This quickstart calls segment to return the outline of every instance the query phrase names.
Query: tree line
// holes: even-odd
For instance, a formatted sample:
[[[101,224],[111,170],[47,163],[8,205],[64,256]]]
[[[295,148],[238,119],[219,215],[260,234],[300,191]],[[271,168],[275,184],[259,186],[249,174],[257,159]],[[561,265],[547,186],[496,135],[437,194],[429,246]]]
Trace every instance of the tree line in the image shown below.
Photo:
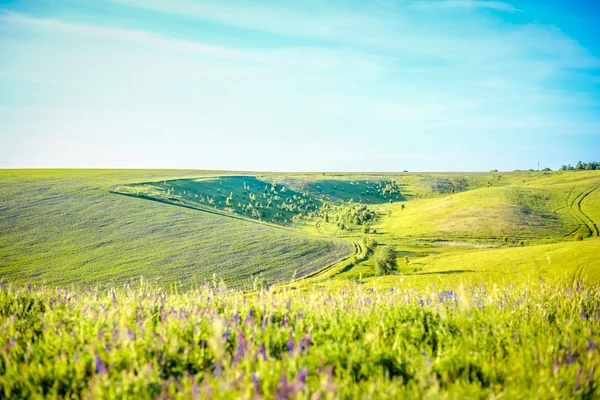
[[[590,170],[600,170],[600,162],[596,161],[594,161],[587,163],[580,161],[574,166],[570,165],[571,164],[563,165],[561,166],[560,170],[563,171],[581,171],[585,170],[589,171]]]

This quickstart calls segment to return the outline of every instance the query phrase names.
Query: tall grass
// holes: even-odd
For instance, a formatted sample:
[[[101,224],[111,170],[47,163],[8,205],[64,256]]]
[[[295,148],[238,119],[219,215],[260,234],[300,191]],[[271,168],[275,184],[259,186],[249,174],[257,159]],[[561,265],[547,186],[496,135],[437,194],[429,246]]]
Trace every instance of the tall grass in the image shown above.
[[[332,290],[237,292],[213,285],[180,294],[142,285],[135,289],[81,290],[1,284],[0,298],[0,398],[70,397],[107,398],[501,398],[598,398],[600,371],[600,288],[549,286],[539,282],[520,285],[460,288],[455,291],[438,291],[434,286],[423,290],[377,289],[358,284]]]

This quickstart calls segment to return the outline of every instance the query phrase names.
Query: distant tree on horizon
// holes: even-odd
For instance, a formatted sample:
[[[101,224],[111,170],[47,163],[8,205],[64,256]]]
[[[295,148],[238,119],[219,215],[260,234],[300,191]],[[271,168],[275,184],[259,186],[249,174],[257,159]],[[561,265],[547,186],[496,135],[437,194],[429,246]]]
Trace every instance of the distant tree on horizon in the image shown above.
[[[571,171],[596,170],[600,170],[600,162],[598,161],[594,161],[587,163],[580,161],[579,160],[575,167],[570,164],[562,165],[560,169],[560,171]]]

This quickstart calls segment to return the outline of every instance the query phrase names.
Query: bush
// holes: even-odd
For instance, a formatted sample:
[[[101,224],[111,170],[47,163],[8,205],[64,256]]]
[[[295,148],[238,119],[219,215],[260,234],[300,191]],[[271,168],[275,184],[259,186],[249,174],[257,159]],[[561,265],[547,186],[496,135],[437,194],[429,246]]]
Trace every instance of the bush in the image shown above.
[[[363,243],[366,249],[366,253],[368,254],[372,254],[374,250],[377,246],[378,244],[376,240],[371,238],[364,237],[363,239]]]
[[[574,238],[577,241],[583,241],[584,238],[583,237],[581,234],[576,234]]]
[[[396,251],[392,247],[388,246],[383,246],[379,251],[376,258],[375,263],[375,271],[378,276],[391,274],[397,272],[398,270],[396,259],[397,255]]]

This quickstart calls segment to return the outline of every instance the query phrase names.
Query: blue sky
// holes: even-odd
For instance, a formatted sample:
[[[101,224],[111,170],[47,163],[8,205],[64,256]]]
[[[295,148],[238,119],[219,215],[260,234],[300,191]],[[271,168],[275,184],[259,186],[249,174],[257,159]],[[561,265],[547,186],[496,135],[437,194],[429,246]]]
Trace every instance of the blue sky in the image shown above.
[[[594,1],[373,0],[315,1],[110,0],[0,1],[0,168],[27,167],[101,167],[231,169],[293,171],[464,171],[511,170],[550,166],[600,159],[600,4]]]

